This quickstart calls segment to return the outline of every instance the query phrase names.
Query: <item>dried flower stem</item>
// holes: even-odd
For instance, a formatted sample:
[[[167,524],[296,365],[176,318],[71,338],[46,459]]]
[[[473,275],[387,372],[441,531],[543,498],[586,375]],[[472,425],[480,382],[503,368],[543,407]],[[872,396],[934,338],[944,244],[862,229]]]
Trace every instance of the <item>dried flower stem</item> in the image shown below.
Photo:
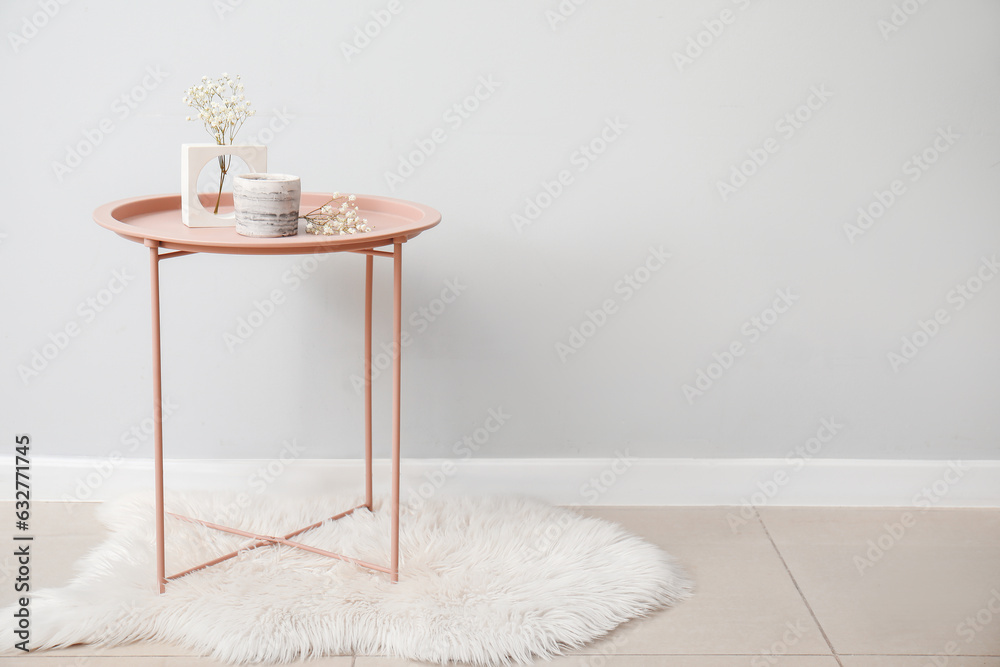
[[[311,234],[328,235],[339,235],[363,233],[372,231],[371,227],[367,225],[367,220],[360,217],[355,195],[343,195],[337,192],[326,203],[299,217],[307,221],[306,232]]]
[[[232,144],[236,135],[248,118],[255,114],[243,93],[243,86],[239,75],[232,79],[224,72],[218,81],[202,76],[202,83],[188,89],[182,101],[199,112],[196,117],[188,116],[186,120],[203,120],[207,132],[212,135],[218,145]],[[214,213],[218,213],[224,182],[231,163],[231,156],[218,156],[221,175]]]

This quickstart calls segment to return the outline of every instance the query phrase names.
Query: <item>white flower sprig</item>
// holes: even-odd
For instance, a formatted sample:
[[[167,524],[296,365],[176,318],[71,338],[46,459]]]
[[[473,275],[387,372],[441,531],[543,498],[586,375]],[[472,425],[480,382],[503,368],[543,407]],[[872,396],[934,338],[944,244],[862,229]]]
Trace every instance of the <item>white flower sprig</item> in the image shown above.
[[[197,116],[186,116],[187,121],[202,120],[206,130],[215,140],[218,145],[232,144],[236,135],[247,119],[255,113],[243,92],[244,87],[239,75],[232,79],[224,72],[217,81],[204,76],[201,83],[188,89],[183,99],[184,103],[198,111]],[[219,156],[220,178],[219,190],[214,213],[218,213],[224,181],[231,163],[232,156]]]
[[[244,86],[238,74],[234,79],[224,72],[217,81],[206,76],[202,78],[202,83],[188,89],[183,99],[184,103],[198,111],[197,116],[186,116],[187,121],[202,120],[208,133],[213,136],[218,145],[232,144],[238,131],[249,117],[255,114],[250,102],[245,99]]]
[[[347,195],[335,192],[332,198],[323,205],[300,217],[306,220],[306,232],[311,234],[324,235],[343,235],[371,232],[373,228],[367,225],[367,219],[360,217],[355,195],[351,194]]]

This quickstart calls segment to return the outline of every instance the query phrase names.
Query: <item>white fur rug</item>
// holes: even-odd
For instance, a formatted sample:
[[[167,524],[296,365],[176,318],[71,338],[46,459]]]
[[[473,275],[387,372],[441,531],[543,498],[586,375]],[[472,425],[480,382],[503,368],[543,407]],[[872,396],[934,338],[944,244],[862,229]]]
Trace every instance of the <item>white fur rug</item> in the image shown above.
[[[503,665],[556,655],[600,637],[621,623],[687,597],[691,584],[665,553],[613,524],[522,498],[432,498],[418,513],[401,507],[400,583],[391,585],[386,575],[290,547],[263,547],[169,583],[165,595],[156,595],[152,499],[131,497],[103,505],[99,514],[112,533],[105,543],[77,563],[78,575],[68,587],[35,592],[31,601],[31,646],[36,650],[80,643],[110,645],[141,641],[159,641],[181,645],[230,663],[289,662],[306,657],[338,654],[387,655],[440,663],[455,661],[484,665]],[[363,503],[360,498],[258,499],[236,515],[232,496],[168,496],[167,510],[259,533],[282,535]],[[384,566],[388,560],[389,517],[377,504],[374,514],[364,509],[292,539]],[[167,516],[167,574],[174,573],[247,545],[251,541]],[[12,609],[0,612],[9,625]]]

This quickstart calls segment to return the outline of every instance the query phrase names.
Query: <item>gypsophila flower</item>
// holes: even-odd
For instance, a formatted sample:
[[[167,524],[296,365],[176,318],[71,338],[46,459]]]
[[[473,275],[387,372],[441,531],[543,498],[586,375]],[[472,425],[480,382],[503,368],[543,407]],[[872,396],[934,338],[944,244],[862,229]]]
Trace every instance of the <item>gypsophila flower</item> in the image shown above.
[[[197,119],[202,120],[206,129],[219,145],[232,144],[237,133],[248,118],[255,114],[243,93],[243,86],[239,75],[232,79],[224,72],[217,82],[206,76],[202,78],[202,84],[189,88],[182,101],[199,112]],[[195,119],[188,115],[187,120]]]
[[[363,233],[372,231],[372,227],[367,224],[367,219],[360,217],[355,195],[343,195],[336,191],[330,200],[321,206],[300,217],[306,220],[306,233],[321,235],[341,235]]]
[[[204,123],[206,131],[213,137],[218,145],[232,144],[238,131],[249,117],[255,114],[243,93],[243,85],[238,74],[234,79],[223,73],[217,82],[206,76],[201,77],[202,83],[189,88],[181,101],[198,111],[198,116],[187,116],[186,121],[200,120]],[[231,163],[231,156],[219,156],[220,178],[219,192],[214,213],[218,213],[219,204],[225,178]]]

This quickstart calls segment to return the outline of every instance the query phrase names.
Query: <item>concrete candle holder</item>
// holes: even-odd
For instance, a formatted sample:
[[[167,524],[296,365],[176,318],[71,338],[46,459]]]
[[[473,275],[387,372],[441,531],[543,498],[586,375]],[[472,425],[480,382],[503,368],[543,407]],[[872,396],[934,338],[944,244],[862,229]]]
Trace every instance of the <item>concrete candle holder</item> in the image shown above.
[[[285,174],[253,173],[235,176],[233,193],[236,222],[235,229],[238,234],[251,237],[280,237],[296,235],[298,231],[298,224],[301,188],[299,177]]]

